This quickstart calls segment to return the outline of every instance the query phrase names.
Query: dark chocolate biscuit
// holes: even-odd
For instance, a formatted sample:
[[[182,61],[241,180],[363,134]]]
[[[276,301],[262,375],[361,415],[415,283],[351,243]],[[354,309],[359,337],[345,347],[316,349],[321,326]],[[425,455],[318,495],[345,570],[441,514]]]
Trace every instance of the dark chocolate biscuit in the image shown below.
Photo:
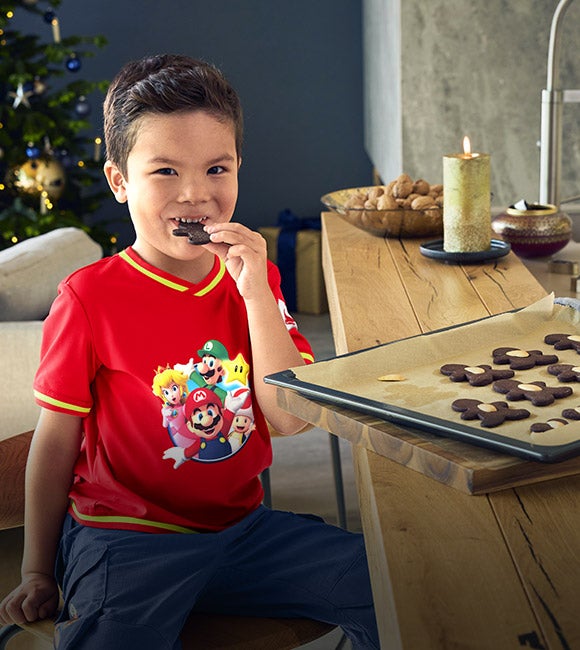
[[[468,420],[480,419],[482,427],[492,428],[500,425],[506,420],[517,420],[529,417],[530,413],[528,410],[511,408],[506,402],[500,402],[484,403],[478,400],[472,399],[458,399],[453,402],[451,406],[456,411],[461,412],[461,419]]]
[[[538,381],[527,383],[523,383],[519,381],[510,379],[494,381],[493,390],[500,393],[505,394],[507,399],[511,401],[526,399],[536,406],[546,406],[553,403],[557,399],[567,397],[573,393],[573,389],[567,386],[548,387],[544,382]]]
[[[530,426],[530,432],[543,432],[558,428],[567,425],[568,423],[566,420],[558,418],[553,418],[541,423],[535,423]]]
[[[551,374],[557,377],[558,381],[563,382],[567,382],[580,381],[580,366],[575,366],[571,364],[555,364],[548,366],[547,371]]]
[[[580,336],[569,334],[555,333],[546,335],[543,341],[548,344],[553,345],[556,350],[574,349],[580,355]]]
[[[515,374],[513,370],[501,369],[494,369],[487,365],[469,366],[462,364],[446,364],[440,367],[440,372],[445,375],[449,376],[450,380],[455,382],[468,381],[471,386],[482,386],[490,384],[495,380],[511,378]]]
[[[576,420],[574,421],[580,420],[580,406],[576,406],[578,407],[565,409],[562,412],[562,417],[572,420]]]
[[[528,351],[510,347],[502,347],[493,350],[492,354],[494,363],[499,364],[510,364],[511,370],[522,370],[529,369],[536,366],[552,364],[558,363],[559,359],[556,355],[544,355],[542,351],[538,350],[530,350]]]
[[[203,222],[180,222],[180,226],[172,231],[172,235],[179,237],[188,237],[189,243],[193,245],[201,245],[210,243],[210,236],[204,229]]]

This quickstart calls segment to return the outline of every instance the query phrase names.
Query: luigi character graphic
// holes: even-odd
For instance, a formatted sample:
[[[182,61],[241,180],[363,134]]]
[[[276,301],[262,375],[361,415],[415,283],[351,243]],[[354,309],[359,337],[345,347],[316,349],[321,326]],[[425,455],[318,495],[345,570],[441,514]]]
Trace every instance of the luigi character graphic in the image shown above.
[[[198,352],[201,361],[195,364],[189,378],[192,382],[201,387],[207,388],[215,392],[223,403],[227,391],[223,385],[223,381],[226,373],[223,362],[229,360],[229,355],[224,345],[218,341],[213,339],[207,341]]]

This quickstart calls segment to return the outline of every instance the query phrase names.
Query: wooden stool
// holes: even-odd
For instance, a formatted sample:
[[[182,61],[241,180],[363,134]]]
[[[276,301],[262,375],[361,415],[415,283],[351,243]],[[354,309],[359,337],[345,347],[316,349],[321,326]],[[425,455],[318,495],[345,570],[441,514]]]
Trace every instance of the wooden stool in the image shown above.
[[[181,634],[183,650],[201,649],[206,650],[290,650],[322,637],[335,629],[333,625],[307,619],[280,619],[198,614],[191,614]],[[8,650],[6,645],[11,638],[22,632],[27,632],[52,644],[54,632],[54,625],[52,621],[46,620],[22,626],[6,626],[0,630],[0,650]]]

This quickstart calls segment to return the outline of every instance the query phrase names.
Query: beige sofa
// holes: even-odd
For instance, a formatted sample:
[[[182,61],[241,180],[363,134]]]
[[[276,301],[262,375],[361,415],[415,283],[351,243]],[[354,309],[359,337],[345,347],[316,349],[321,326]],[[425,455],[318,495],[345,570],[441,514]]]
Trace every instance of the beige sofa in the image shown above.
[[[19,572],[22,549],[21,504],[17,504],[11,494],[22,492],[24,466],[29,438],[21,434],[34,429],[39,411],[32,394],[32,382],[39,360],[42,324],[57,293],[58,282],[78,268],[98,260],[102,255],[101,247],[82,230],[75,228],[62,228],[22,242],[0,252],[0,599],[19,582]],[[38,650],[51,646],[26,634],[9,642],[11,650]]]
[[[38,363],[42,324],[56,295],[58,283],[67,275],[80,267],[98,260],[102,255],[101,247],[82,230],[73,227],[59,229],[22,242],[0,252],[0,368],[0,440],[33,428],[38,416],[38,410],[32,395],[32,380]]]

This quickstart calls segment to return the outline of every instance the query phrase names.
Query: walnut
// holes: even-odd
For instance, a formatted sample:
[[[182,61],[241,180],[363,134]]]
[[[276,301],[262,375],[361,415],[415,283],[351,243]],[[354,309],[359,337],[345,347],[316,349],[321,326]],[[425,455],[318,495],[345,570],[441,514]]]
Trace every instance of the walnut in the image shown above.
[[[420,196],[413,200],[410,207],[414,210],[424,210],[435,206],[435,202],[433,198],[429,196]]]
[[[398,205],[395,199],[391,195],[387,194],[382,194],[377,200],[377,209],[382,210],[388,210],[397,209]]]
[[[406,174],[401,174],[396,180],[395,184],[392,191],[394,198],[406,198],[412,193],[413,189],[413,182],[411,178]]]
[[[374,186],[369,190],[367,194],[367,198],[370,200],[374,200],[376,201],[380,196],[384,194],[384,188],[381,186]]]
[[[415,180],[413,187],[413,192],[419,195],[427,195],[430,190],[430,184],[426,181],[422,179]]]

